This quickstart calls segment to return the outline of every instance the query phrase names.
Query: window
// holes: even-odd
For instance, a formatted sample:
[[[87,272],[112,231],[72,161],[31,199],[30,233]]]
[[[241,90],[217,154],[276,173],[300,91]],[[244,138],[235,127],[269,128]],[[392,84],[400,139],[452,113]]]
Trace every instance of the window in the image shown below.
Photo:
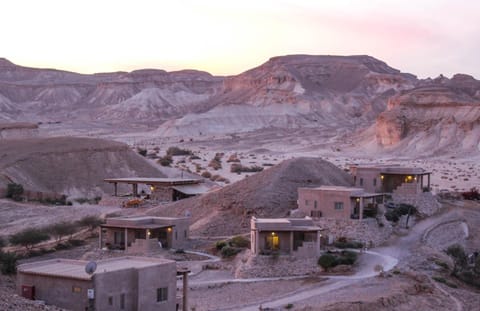
[[[125,309],[125,294],[121,294],[120,297],[120,309]]]
[[[168,287],[163,287],[165,288],[157,288],[157,302],[161,302],[169,300],[168,299]]]
[[[114,297],[110,296],[108,298],[108,305],[111,306],[113,305],[113,298]]]
[[[345,207],[344,206],[343,202],[335,202],[334,205],[335,210],[341,210]]]
[[[359,181],[360,186],[363,186],[363,178],[360,178]]]
[[[187,238],[187,230],[184,230],[184,238]]]
[[[314,208],[316,209],[318,206],[318,204],[316,200],[314,202]]]
[[[80,293],[82,292],[82,288],[77,286],[72,286],[72,292],[75,293]]]
[[[312,210],[311,213],[311,217],[314,218],[318,218],[322,217],[322,212],[318,210]]]
[[[376,186],[377,185],[377,181],[375,177],[373,180],[373,186]]]
[[[308,206],[309,205],[309,201],[307,200],[305,200],[305,205]]]
[[[356,178],[357,180],[356,176],[353,177],[354,183],[356,186]]]
[[[177,231],[175,231],[175,240],[177,240],[177,235],[178,237]]]

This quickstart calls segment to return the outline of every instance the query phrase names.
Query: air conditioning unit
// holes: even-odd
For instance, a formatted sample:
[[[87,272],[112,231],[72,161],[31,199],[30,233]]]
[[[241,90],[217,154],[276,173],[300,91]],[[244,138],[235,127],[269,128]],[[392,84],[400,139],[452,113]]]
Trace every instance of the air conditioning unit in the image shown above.
[[[22,297],[32,300],[35,300],[35,286],[27,285],[22,285]]]

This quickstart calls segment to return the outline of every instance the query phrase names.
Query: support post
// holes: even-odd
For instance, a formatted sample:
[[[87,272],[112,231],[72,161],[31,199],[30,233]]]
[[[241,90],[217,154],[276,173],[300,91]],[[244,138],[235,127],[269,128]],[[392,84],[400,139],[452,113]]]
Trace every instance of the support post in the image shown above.
[[[114,195],[115,197],[118,196],[118,192],[117,187],[118,186],[116,182],[114,184]]]
[[[320,231],[317,231],[316,247],[316,255],[317,257],[320,253],[320,245],[321,247],[320,242],[321,235]]]
[[[293,231],[290,231],[290,253],[293,253],[294,249],[294,238]]]
[[[187,294],[188,290],[188,271],[184,272],[183,273],[183,295],[182,310],[184,311],[188,311],[188,298]]]
[[[363,219],[364,205],[364,197],[361,197],[360,199],[359,216],[359,220],[362,220]]]
[[[128,228],[125,228],[124,232],[125,236],[125,247],[124,245],[125,249],[125,252],[127,252],[128,244]]]
[[[99,233],[99,248],[101,251],[102,247],[102,227],[100,226],[98,227]]]

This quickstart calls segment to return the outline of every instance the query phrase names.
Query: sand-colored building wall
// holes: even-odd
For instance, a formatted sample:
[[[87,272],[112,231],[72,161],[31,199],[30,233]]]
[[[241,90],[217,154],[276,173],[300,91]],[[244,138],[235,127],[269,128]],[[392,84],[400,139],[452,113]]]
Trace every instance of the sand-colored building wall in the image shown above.
[[[20,297],[22,294],[22,285],[33,286],[35,287],[35,300],[44,300],[46,304],[51,304],[74,311],[84,311],[88,304],[87,290],[94,287],[91,281],[85,280],[73,279],[50,276],[37,275],[25,273],[18,271],[17,276],[17,293]]]
[[[138,270],[138,288],[141,289],[138,293],[138,305],[136,310],[143,311],[166,311],[175,310],[176,302],[176,264],[173,262],[156,267],[148,267]],[[168,288],[168,297],[167,301],[157,302],[157,288]]]
[[[103,310],[107,311],[122,310],[121,306],[122,294],[123,298],[124,306],[123,310],[130,310],[134,311],[137,310],[138,291],[139,291],[137,279],[137,271],[133,268],[128,269],[124,269],[117,271],[113,271],[106,273],[98,273],[94,275],[95,293],[95,306],[96,310]],[[109,299],[111,297],[112,304],[110,306]]]
[[[356,167],[351,170],[352,175],[354,179],[354,186],[363,188],[367,192],[373,193],[377,193],[382,192],[382,187],[381,172],[380,168],[370,167]]]
[[[321,217],[337,219],[350,219],[350,217],[353,212],[353,203],[350,197],[351,193],[350,191],[336,190],[322,190],[320,191],[314,188],[299,188],[299,200],[298,202],[299,210],[309,216],[317,218],[315,212],[321,212]],[[343,203],[343,209],[335,209],[335,203]]]

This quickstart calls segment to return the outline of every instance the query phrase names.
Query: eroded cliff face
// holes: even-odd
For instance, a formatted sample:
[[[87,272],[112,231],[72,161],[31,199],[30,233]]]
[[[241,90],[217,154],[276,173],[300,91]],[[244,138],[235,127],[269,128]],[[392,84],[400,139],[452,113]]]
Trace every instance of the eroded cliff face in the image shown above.
[[[381,146],[388,147],[399,146],[408,150],[431,152],[443,150],[480,150],[480,82],[467,75],[457,75],[450,79],[442,77],[432,80],[423,81],[417,88],[403,92],[389,99],[386,111],[380,114],[376,121],[376,139]]]
[[[290,56],[274,57],[262,65],[235,76],[227,77],[224,81],[224,88],[222,93],[208,99],[209,109],[200,114],[189,114],[179,119],[170,121],[160,126],[158,134],[169,136],[212,134],[221,134],[253,131],[268,128],[280,128],[293,129],[305,127],[331,129],[341,126],[350,128],[372,123],[378,113],[385,109],[388,97],[400,90],[413,88],[417,80],[414,76],[402,73],[388,66],[383,62],[368,56],[329,56],[291,55]]]

